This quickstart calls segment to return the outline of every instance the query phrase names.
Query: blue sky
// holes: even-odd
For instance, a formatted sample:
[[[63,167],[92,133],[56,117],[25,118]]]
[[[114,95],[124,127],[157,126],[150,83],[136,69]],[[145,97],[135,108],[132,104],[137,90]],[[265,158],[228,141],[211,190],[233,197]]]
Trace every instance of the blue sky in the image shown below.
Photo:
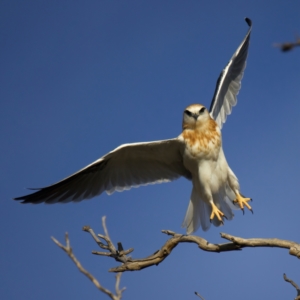
[[[1,147],[0,167],[1,191],[0,212],[1,240],[0,247],[0,299],[106,299],[75,267],[66,255],[49,240],[51,235],[63,242],[65,231],[69,233],[74,253],[86,268],[107,288],[114,289],[114,275],[106,271],[118,263],[103,257],[97,257],[89,254],[98,248],[89,235],[81,231],[82,226],[88,224],[102,234],[101,217],[106,215],[108,229],[113,240],[122,242],[125,248],[135,247],[132,257],[145,257],[161,247],[168,238],[159,231],[166,228],[184,234],[180,226],[188,205],[191,183],[183,179],[167,184],[146,186],[110,196],[104,195],[78,204],[54,205],[22,205],[10,199],[28,192],[24,188],[49,185],[71,174],[123,143],[157,140],[175,137],[181,133],[182,110],[191,103],[200,103],[209,106],[219,74],[245,35],[248,28],[243,17],[252,18],[253,26],[248,62],[237,104],[222,130],[224,149],[228,162],[238,177],[244,194],[253,198],[254,214],[237,212],[234,219],[221,228],[211,228],[208,232],[196,231],[199,235],[214,243],[223,242],[218,233],[224,232],[243,237],[276,237],[299,242],[300,208],[298,191],[300,175],[300,112],[300,48],[284,54],[272,46],[276,42],[292,41],[300,31],[300,1],[203,1],[197,0],[173,1],[114,1],[12,1],[1,0],[0,5],[0,63],[1,89],[0,129]],[[123,299],[198,299],[192,292],[197,291],[207,300],[221,298],[232,299],[293,299],[296,291],[282,279],[283,272],[300,284],[299,262],[284,249],[246,249],[237,253],[205,253],[192,244],[180,244],[161,265],[138,272],[122,274],[121,286],[127,286]]]

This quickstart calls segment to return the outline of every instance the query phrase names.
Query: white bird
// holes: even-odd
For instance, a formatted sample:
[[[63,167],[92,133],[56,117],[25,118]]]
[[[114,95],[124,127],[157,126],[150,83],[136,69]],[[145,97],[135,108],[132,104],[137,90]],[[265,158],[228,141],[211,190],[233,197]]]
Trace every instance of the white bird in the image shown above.
[[[227,65],[219,76],[211,105],[209,111],[202,105],[194,104],[187,107],[183,114],[183,131],[177,138],[151,142],[124,144],[113,150],[89,165],[68,177],[52,185],[42,188],[31,194],[16,198],[24,203],[59,203],[76,202],[94,197],[105,191],[108,195],[116,191],[122,191],[138,186],[172,181],[182,176],[192,181],[192,191],[188,207],[183,224],[188,234],[193,233],[201,224],[202,230],[208,230],[211,222],[216,226],[223,224],[223,218],[230,220],[233,216],[233,209],[244,209],[244,206],[253,211],[248,203],[251,199],[242,196],[237,178],[228,165],[222,147],[221,129],[237,100],[237,95],[240,89],[248,52],[250,36],[252,25],[250,19],[245,18],[249,28],[247,34]]]

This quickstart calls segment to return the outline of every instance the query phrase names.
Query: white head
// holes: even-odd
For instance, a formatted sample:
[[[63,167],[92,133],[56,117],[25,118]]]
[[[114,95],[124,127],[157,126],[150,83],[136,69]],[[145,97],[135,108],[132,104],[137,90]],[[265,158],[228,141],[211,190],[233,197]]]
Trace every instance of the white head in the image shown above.
[[[186,108],[183,113],[183,121],[182,125],[183,129],[195,129],[201,127],[208,122],[211,118],[208,111],[203,105],[199,104],[193,104],[186,107]]]

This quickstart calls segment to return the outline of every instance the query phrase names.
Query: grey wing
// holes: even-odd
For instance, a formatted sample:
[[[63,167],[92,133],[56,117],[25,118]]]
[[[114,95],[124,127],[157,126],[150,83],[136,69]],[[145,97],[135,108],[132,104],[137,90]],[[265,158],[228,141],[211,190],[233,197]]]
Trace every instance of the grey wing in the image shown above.
[[[183,165],[182,156],[184,146],[183,142],[177,139],[170,139],[161,141],[140,143],[126,144],[120,146],[81,170],[66,178],[52,185],[42,188],[31,194],[16,198],[14,200],[20,200],[24,203],[39,203],[76,202],[99,195],[105,191],[110,194],[116,191],[121,191],[142,185],[166,182],[176,179],[181,176],[192,177]]]
[[[211,103],[210,110],[210,114],[213,119],[217,122],[221,129],[224,122],[225,123],[227,116],[232,112],[232,107],[236,105],[237,101],[237,95],[241,87],[241,82],[244,72],[246,65],[246,60],[247,58],[251,31],[252,27],[252,23],[250,19],[246,18],[245,20],[249,27],[248,31],[245,37],[240,45],[235,52],[227,65],[221,73],[218,79],[216,86],[215,92]]]

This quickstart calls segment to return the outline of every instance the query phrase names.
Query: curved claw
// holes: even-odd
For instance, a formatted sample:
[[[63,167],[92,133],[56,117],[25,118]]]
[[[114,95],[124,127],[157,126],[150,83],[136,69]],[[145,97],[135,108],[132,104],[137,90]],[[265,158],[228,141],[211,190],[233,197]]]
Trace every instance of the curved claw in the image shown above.
[[[242,211],[243,209],[243,215],[244,213],[244,206],[248,208],[250,210],[252,210],[251,206],[247,203],[250,201],[252,201],[252,199],[251,198],[247,198],[243,196],[237,191],[236,194],[236,198],[233,202],[234,204],[238,204],[240,207]]]
[[[223,221],[223,217],[225,217],[224,213],[218,209],[216,205],[213,202],[212,205],[212,211],[210,217],[210,222],[212,222],[212,219],[216,216],[219,221],[223,224],[224,224]]]

